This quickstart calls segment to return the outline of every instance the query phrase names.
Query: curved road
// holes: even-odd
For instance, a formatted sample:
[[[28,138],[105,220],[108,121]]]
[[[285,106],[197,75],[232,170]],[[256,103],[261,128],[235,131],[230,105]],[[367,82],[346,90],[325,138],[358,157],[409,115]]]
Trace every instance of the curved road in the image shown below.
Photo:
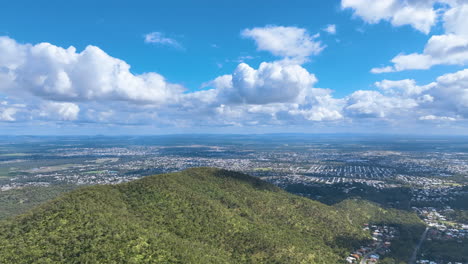
[[[429,229],[427,226],[426,228],[422,235],[421,236],[420,240],[417,245],[410,259],[409,264],[414,264],[416,261],[417,254],[420,248],[426,237],[427,233]]]
[[[370,255],[375,254],[378,249],[380,249],[383,245],[383,243],[380,243],[378,247],[377,247],[372,251],[363,256],[360,262],[360,264],[365,264],[367,263],[367,259],[368,259]]]
[[[368,258],[370,255],[375,253],[375,250],[371,252],[363,256],[363,257],[360,262],[360,264],[366,264],[366,262]]]
[[[419,241],[413,252],[413,253],[408,263],[409,264],[415,264],[416,260],[417,254],[419,250],[427,235],[427,233],[429,229],[427,226],[424,232],[423,232]],[[363,257],[360,262],[360,264],[366,264],[366,262],[368,258],[371,254],[374,254],[381,246],[382,248],[382,244],[380,244],[376,249],[363,256]]]

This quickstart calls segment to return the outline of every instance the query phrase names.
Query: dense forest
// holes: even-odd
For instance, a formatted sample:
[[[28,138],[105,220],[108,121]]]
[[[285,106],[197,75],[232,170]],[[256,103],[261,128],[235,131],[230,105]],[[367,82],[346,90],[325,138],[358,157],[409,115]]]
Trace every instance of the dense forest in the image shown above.
[[[346,255],[369,239],[369,234],[361,230],[364,223],[382,223],[398,226],[405,237],[401,245],[408,251],[424,227],[418,217],[412,213],[382,208],[373,203],[360,200],[345,200],[333,206],[328,205],[288,193],[259,179],[244,174],[223,170],[207,168],[197,168],[175,173],[151,176],[125,184],[84,187],[64,194],[24,214],[3,221],[0,225],[0,263],[309,263],[341,263]],[[396,248],[394,258],[403,261],[410,255]]]

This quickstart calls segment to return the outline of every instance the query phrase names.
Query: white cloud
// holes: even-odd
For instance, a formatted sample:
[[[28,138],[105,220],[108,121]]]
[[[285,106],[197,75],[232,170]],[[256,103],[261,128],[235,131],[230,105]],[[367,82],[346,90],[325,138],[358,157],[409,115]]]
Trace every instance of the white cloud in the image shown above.
[[[318,88],[313,88],[313,97],[309,97],[308,100],[301,104],[297,103],[286,103],[252,104],[221,104],[215,108],[216,119],[226,124],[233,123],[237,125],[274,125],[303,124],[310,122],[314,122],[335,121],[343,118],[341,112],[342,100],[335,99],[329,96],[330,91]]]
[[[66,49],[45,43],[35,45],[21,44],[3,36],[0,40],[0,65],[0,81],[0,120],[10,122],[30,122],[37,119],[44,123],[57,121],[126,125],[146,125],[180,127],[223,126],[279,126],[292,125],[305,126],[311,123],[323,122],[330,125],[351,123],[372,118],[376,121],[389,122],[415,121],[430,124],[429,120],[436,122],[462,120],[468,117],[468,69],[441,76],[431,83],[419,86],[414,79],[384,80],[375,83],[378,91],[360,90],[342,98],[335,98],[332,90],[313,87],[318,83],[315,75],[300,65],[282,61],[261,63],[257,69],[245,63],[240,63],[231,74],[223,75],[204,85],[204,90],[186,92],[180,85],[168,83],[160,74],[150,73],[138,75],[130,73],[130,66],[122,60],[111,57],[99,48],[90,46],[78,53],[73,47]],[[432,49],[449,53],[446,46],[437,47],[431,44]]]
[[[331,96],[332,90],[312,87],[317,81],[315,76],[299,65],[286,64],[278,62],[269,63],[263,62],[257,70],[244,63],[239,64],[232,74],[223,75],[203,86],[214,86],[215,89],[193,93],[191,99],[198,93],[208,93],[201,97],[210,98],[200,105],[206,105],[215,109],[213,115],[227,124],[241,125],[246,124],[283,124],[292,122],[303,123],[309,121],[313,122],[338,120],[343,118],[341,111],[344,103],[343,99],[336,99]]]
[[[40,116],[50,118],[56,120],[70,121],[77,120],[80,110],[79,106],[73,103],[65,103],[51,102],[47,102],[42,105],[41,109]]]
[[[313,121],[326,121],[339,120],[343,118],[342,113],[338,110],[331,109],[327,107],[318,106],[320,107],[314,107],[310,109],[294,109],[289,111],[290,114],[295,115],[302,115],[306,120]]]
[[[1,58],[8,58],[0,60],[0,80],[7,80],[0,86],[1,90],[7,90],[11,93],[28,93],[48,100],[65,101],[110,100],[118,100],[136,103],[157,104],[162,104],[174,99],[185,89],[179,85],[168,83],[163,76],[156,73],[148,73],[135,75],[130,72],[130,66],[122,60],[110,56],[96,46],[88,46],[79,54],[73,46],[66,49],[47,43],[41,43],[36,45],[20,44],[7,37],[0,37],[0,46]]]
[[[332,35],[335,35],[336,33],[336,25],[334,24],[329,24],[331,25],[327,25],[323,30],[328,33]]]
[[[373,24],[378,23],[383,20],[388,21],[394,26],[410,25],[417,30],[427,34],[430,32],[431,28],[437,22],[437,13],[433,6],[435,1],[427,0],[410,0],[406,1],[400,0],[341,0],[341,7],[345,9],[349,8],[353,10],[355,15],[361,18],[368,23]]]
[[[7,108],[1,107],[0,108],[0,121],[14,121],[16,120],[15,115],[17,113],[18,109],[10,107],[5,107]]]
[[[396,26],[409,25],[418,30],[427,34],[431,31],[431,27],[435,25],[437,18],[437,14],[430,4],[428,5],[420,3],[413,5],[409,4],[402,6],[399,10],[395,12],[391,20],[392,25]]]
[[[437,35],[430,37],[422,54],[416,53],[405,55],[406,54],[401,54],[392,59],[394,65],[381,68],[375,68],[370,71],[373,73],[400,71],[415,69],[428,69],[435,65],[445,64],[446,65],[465,65],[468,61],[468,38],[458,35],[449,34],[445,35]]]
[[[381,89],[386,93],[394,95],[398,95],[409,96],[418,95],[434,87],[437,84],[433,83],[424,86],[420,86],[416,85],[416,81],[411,79],[406,79],[402,80],[395,81],[389,80],[385,80],[375,83],[376,86]]]
[[[12,39],[7,37],[0,37],[0,72],[6,73],[10,69],[16,69],[19,65],[23,63],[23,60],[26,55],[27,51],[30,47],[30,45],[23,45],[18,43]]]
[[[386,67],[381,67],[373,68],[371,69],[371,73],[377,74],[382,73],[394,72],[395,71],[393,67],[391,66],[384,66]]]
[[[397,116],[403,120],[409,120],[413,119],[422,120],[451,121],[459,120],[468,117],[468,68],[460,71],[443,75],[437,78],[435,81],[425,85],[417,85],[415,80],[407,79],[395,81],[389,80],[383,80],[374,84],[383,92],[371,91],[357,91],[347,97],[347,104],[345,108],[347,115],[358,117],[363,117],[367,116],[374,117],[386,118],[390,116]]]
[[[443,116],[427,115],[419,118],[419,120],[423,120],[438,121],[455,121],[458,119],[451,117]]]
[[[381,22],[379,21],[383,19],[387,20],[390,19],[394,10],[395,0],[383,0],[379,1],[363,0],[341,0],[341,6],[343,9],[350,8],[354,10],[355,15],[360,17],[364,20],[369,23],[376,23]]]
[[[0,121],[5,121],[9,122],[20,121],[25,118],[25,112],[28,112],[27,105],[18,103],[16,103],[14,101],[7,99],[9,98],[4,98],[5,100],[0,101]]]
[[[156,44],[171,46],[177,48],[182,48],[182,45],[176,40],[165,36],[163,33],[159,32],[152,32],[145,35],[144,38],[145,43],[149,43]]]
[[[444,112],[445,114],[450,113],[457,115],[463,115],[464,117],[468,117],[468,68],[460,71],[453,73],[443,75],[437,78],[436,85],[431,91],[430,93],[434,98],[434,108]]]
[[[450,4],[450,8],[446,9],[439,9],[440,13],[443,13],[443,18],[445,34],[431,36],[426,44],[422,53],[400,54],[394,57],[391,61],[394,65],[390,66],[381,67],[371,69],[371,73],[380,73],[401,71],[408,70],[423,70],[428,69],[435,65],[466,65],[468,62],[468,30],[466,26],[468,14],[468,3],[461,1],[432,1],[431,5],[437,2]]]
[[[274,55],[295,61],[297,63],[301,63],[307,60],[309,56],[318,54],[325,48],[320,41],[315,40],[320,35],[311,36],[306,29],[295,27],[273,26],[268,26],[260,28],[258,27],[250,29],[246,29],[241,32],[242,37],[251,38],[256,42],[258,51],[268,51]]]
[[[219,90],[219,100],[228,103],[263,104],[273,103],[296,102],[303,99],[309,88],[310,90],[317,80],[315,76],[299,65],[284,65],[280,63],[269,63],[263,62],[257,70],[244,63],[239,64],[232,75],[221,76],[212,81],[210,84]]]
[[[339,120],[344,118],[342,111],[346,103],[344,99],[339,99],[333,98],[332,94],[332,90],[328,89],[318,88],[311,88],[307,93],[305,97],[300,104],[296,104],[290,109],[288,113],[292,115],[299,115],[303,116],[306,120],[311,121],[330,121]]]
[[[368,106],[372,104],[368,102],[377,102],[374,109],[385,109],[387,99],[392,98],[394,107],[399,107],[414,106],[413,111],[407,113],[408,115],[404,117],[409,118],[409,115],[415,114],[419,114],[418,120],[440,120],[450,121],[450,118],[460,119],[462,117],[468,117],[468,68],[457,72],[443,75],[437,78],[435,82],[430,83],[426,85],[417,85],[414,80],[408,79],[396,81],[384,80],[375,84],[379,88],[383,91],[383,95],[377,95],[370,99],[366,100]],[[385,97],[384,103],[374,98],[381,98]],[[400,102],[406,102],[401,106]]]
[[[347,97],[347,106],[344,108],[347,114],[353,117],[364,117],[385,118],[389,116],[389,115],[398,114],[414,108],[418,106],[418,103],[413,98],[398,97],[386,96],[376,91],[364,90],[359,90]]]
[[[447,33],[449,33],[468,37],[468,29],[466,25],[467,21],[468,13],[468,2],[464,3],[463,2],[456,4],[451,4],[454,6],[444,14],[444,27]]]

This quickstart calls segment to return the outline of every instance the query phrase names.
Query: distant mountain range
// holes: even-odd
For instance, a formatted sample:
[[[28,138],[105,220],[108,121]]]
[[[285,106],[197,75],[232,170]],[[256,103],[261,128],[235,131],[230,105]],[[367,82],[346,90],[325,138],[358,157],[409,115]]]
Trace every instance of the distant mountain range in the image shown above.
[[[424,228],[417,216],[408,212],[382,208],[372,203],[360,200],[346,200],[338,204],[331,206],[288,193],[257,178],[235,172],[210,168],[197,168],[174,173],[151,176],[125,184],[84,187],[64,194],[21,215],[4,221],[0,225],[0,263],[229,263],[342,263],[349,252],[365,243],[370,237],[361,227],[366,223],[383,223],[398,226],[402,232],[402,241],[395,243],[396,257],[407,258],[405,248],[415,240]]]

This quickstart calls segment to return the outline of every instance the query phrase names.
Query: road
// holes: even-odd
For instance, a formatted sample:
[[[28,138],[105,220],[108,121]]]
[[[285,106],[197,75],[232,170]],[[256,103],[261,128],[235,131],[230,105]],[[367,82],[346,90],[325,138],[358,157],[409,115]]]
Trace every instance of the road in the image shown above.
[[[379,246],[378,246],[372,251],[363,256],[360,262],[360,264],[366,264],[367,260],[369,257],[371,255],[376,253],[378,249],[379,249],[385,244],[381,243],[380,242]]]
[[[417,262],[416,261],[417,254],[420,248],[426,237],[427,233],[429,229],[427,226],[426,228],[422,235],[421,236],[420,240],[415,248],[413,253],[410,259],[409,264],[413,264]]]
[[[375,250],[363,256],[360,262],[360,264],[366,264],[366,262],[368,258],[370,255],[375,253]]]

